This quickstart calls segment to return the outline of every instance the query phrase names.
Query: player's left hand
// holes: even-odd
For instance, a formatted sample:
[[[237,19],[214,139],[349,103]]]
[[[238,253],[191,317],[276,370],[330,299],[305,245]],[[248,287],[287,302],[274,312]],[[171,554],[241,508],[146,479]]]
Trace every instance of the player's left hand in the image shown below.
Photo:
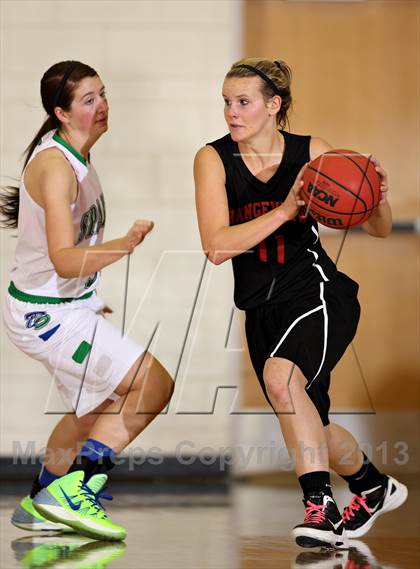
[[[383,204],[387,202],[387,193],[389,189],[388,177],[386,172],[381,166],[378,160],[373,156],[371,156],[371,160],[374,165],[376,170],[381,177],[380,194],[380,198],[379,205]]]
[[[110,307],[106,305],[106,307],[105,305],[101,311],[104,314],[110,314],[114,312]]]

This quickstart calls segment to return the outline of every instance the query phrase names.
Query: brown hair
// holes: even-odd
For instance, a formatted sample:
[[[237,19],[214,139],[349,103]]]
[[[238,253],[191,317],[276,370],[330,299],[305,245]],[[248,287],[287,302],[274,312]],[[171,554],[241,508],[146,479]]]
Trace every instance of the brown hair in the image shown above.
[[[282,100],[280,109],[277,115],[277,125],[282,128],[289,124],[288,114],[292,105],[291,89],[290,89],[292,74],[290,67],[285,62],[278,60],[274,61],[258,58],[246,58],[234,63],[225,78],[238,78],[260,76],[261,89],[264,99],[267,101],[276,95],[280,96]]]
[[[53,65],[43,75],[40,86],[42,104],[48,116],[35,136],[24,152],[24,160],[23,171],[40,139],[49,131],[60,126],[60,122],[55,113],[56,106],[68,111],[73,100],[76,87],[83,78],[98,76],[97,72],[92,67],[77,61],[64,61]],[[14,186],[4,187],[0,197],[0,214],[3,218],[1,225],[7,228],[17,228],[19,205],[19,188]]]

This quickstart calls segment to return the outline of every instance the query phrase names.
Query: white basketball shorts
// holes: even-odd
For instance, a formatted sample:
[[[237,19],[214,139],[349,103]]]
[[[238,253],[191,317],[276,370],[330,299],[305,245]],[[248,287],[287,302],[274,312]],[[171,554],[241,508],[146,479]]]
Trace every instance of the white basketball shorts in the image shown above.
[[[144,348],[127,336],[123,336],[120,330],[106,319],[101,312],[105,304],[95,295],[87,299],[57,304],[35,304],[21,301],[7,294],[3,303],[3,315],[6,331],[11,341],[27,355],[43,363],[56,380],[56,384],[67,410],[80,417],[93,410],[107,399],[119,399],[114,391],[136,361],[144,352]]]

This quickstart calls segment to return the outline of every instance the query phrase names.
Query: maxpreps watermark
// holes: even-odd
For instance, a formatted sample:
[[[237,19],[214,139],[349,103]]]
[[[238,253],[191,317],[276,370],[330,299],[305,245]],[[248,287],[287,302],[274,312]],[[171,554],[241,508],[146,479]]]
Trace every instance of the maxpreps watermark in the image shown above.
[[[247,470],[250,466],[255,467],[271,465],[285,471],[293,471],[296,457],[305,457],[306,461],[314,462],[328,452],[326,447],[313,448],[300,442],[297,449],[290,452],[284,445],[280,446],[277,441],[270,441],[266,444],[249,446],[237,445],[219,446],[199,446],[191,440],[186,439],[179,442],[173,451],[165,451],[160,447],[156,446],[145,448],[138,446],[131,446],[122,455],[117,455],[112,459],[115,465],[127,465],[130,472],[143,465],[161,466],[167,458],[174,459],[181,466],[189,466],[200,463],[203,467],[217,465],[219,470],[223,472],[233,467],[239,471]],[[12,448],[12,460],[14,465],[23,464],[41,464],[45,461],[59,465],[72,464],[76,455],[80,450],[82,445],[77,449],[60,448],[52,449],[44,447],[38,449],[34,440],[24,443],[20,441],[13,441]],[[404,441],[391,442],[383,441],[375,446],[363,441],[359,446],[371,461],[375,455],[375,461],[382,466],[392,465],[405,466],[410,460],[408,443]],[[347,445],[343,443],[342,448],[343,453],[340,463],[344,465],[351,464],[352,449]]]

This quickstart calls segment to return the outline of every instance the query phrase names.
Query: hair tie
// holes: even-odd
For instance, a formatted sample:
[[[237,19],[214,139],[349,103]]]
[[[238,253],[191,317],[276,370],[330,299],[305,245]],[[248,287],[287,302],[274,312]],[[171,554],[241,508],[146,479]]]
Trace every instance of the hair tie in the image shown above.
[[[281,97],[282,95],[280,91],[273,81],[263,72],[259,69],[253,66],[245,64],[240,64],[234,67],[239,68],[241,68],[240,67],[249,69],[262,78],[271,88],[274,92],[276,94],[280,96]]]
[[[52,109],[53,115],[54,113],[54,108],[58,106],[65,86],[67,82],[67,81],[72,73],[78,65],[78,62],[73,61],[75,62],[71,62],[69,66],[63,76],[57,89],[54,99]]]

